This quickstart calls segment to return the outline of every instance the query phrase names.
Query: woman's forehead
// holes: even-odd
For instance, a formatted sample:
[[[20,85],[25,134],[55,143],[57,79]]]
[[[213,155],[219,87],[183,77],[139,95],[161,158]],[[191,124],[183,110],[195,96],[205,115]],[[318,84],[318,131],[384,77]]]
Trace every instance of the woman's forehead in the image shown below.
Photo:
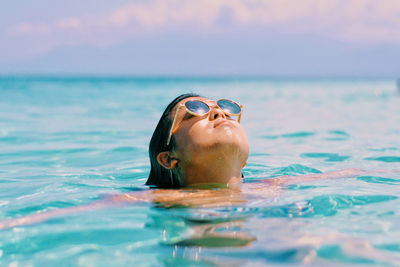
[[[179,104],[183,104],[189,101],[198,100],[202,101],[208,104],[212,104],[211,105],[216,103],[216,101],[203,97],[197,96],[199,97],[192,97],[186,98],[179,102]]]

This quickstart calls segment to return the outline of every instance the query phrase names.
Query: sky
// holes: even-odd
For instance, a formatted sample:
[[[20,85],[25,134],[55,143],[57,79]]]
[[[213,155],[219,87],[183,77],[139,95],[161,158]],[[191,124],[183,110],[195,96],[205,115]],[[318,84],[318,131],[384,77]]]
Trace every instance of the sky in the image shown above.
[[[110,0],[73,0],[65,1],[43,0],[20,0],[16,1],[1,1],[0,6],[0,75],[13,74],[131,75],[192,76],[232,76],[239,75],[248,76],[387,77],[400,78],[400,1],[396,0],[246,0],[150,0],[144,1]]]

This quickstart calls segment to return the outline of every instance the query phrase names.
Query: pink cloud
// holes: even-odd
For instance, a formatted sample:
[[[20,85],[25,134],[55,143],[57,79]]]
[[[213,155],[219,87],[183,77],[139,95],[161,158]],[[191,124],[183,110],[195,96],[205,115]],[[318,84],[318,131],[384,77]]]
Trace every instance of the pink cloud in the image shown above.
[[[400,1],[394,0],[377,1],[369,0],[350,0],[346,1],[336,0],[305,0],[301,1],[285,0],[251,0],[247,1],[235,0],[199,0],[155,0],[130,4],[117,8],[104,16],[78,17],[77,16],[61,18],[54,21],[37,23],[25,22],[14,26],[8,31],[13,35],[57,35],[62,31],[92,33],[92,36],[100,32],[112,35],[114,31],[122,31],[126,33],[110,38],[118,42],[119,38],[137,33],[157,34],[161,31],[178,28],[182,31],[191,32],[195,30],[193,26],[202,33],[218,33],[227,30],[218,23],[223,13],[228,12],[233,23],[230,28],[259,26],[264,27],[272,27],[282,32],[300,34],[317,34],[328,35],[332,38],[342,41],[380,43],[378,42],[400,43]],[[93,38],[93,42],[96,43],[97,38]],[[81,38],[77,34],[76,38]]]
[[[71,17],[67,18],[62,18],[57,21],[56,22],[55,24],[58,28],[63,29],[78,29],[80,28],[82,24],[80,19],[76,17]]]

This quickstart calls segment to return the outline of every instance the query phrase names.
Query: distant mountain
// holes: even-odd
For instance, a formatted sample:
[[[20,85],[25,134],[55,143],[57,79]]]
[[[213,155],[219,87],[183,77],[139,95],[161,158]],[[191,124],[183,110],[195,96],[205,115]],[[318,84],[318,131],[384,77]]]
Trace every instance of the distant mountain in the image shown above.
[[[400,77],[400,51],[399,46],[393,45],[367,46],[360,44],[345,44],[334,41],[313,36],[270,36],[251,38],[236,38],[220,36],[202,37],[167,36],[160,38],[152,37],[126,41],[125,43],[108,47],[96,47],[87,45],[63,47],[55,49],[48,53],[30,60],[0,65],[0,73],[29,74],[117,74],[140,75],[238,75],[299,76],[361,76],[384,77]]]

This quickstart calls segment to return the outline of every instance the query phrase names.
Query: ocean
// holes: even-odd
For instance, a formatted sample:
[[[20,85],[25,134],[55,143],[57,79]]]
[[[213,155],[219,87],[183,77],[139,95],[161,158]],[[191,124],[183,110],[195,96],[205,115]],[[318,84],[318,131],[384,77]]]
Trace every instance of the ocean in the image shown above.
[[[213,208],[164,208],[152,203],[138,203],[60,216],[40,223],[0,230],[0,266],[7,266],[189,266],[256,266],[275,265],[346,266],[351,264],[389,266],[399,265],[400,259],[400,94],[396,88],[396,81],[389,79],[342,79],[197,77],[171,77],[1,76],[0,81],[0,221],[53,210],[89,204],[110,195],[150,189],[144,185],[149,172],[148,145],[153,131],[164,109],[171,100],[181,93],[194,92],[213,99],[228,98],[243,104],[242,124],[248,136],[250,147],[248,163],[244,170],[244,184],[283,175],[293,176],[355,168],[366,170],[363,174],[350,177],[307,181],[283,186],[279,192],[270,193],[266,184],[257,197],[248,199],[244,204]]]

